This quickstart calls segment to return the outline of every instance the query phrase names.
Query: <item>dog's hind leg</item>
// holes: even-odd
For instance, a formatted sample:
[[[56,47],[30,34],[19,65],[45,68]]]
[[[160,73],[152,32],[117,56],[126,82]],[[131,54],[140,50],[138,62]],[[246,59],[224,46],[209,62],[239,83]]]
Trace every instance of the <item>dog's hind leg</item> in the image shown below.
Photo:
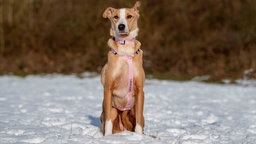
[[[116,133],[121,131],[119,127],[119,117],[118,110],[116,108],[112,108],[111,111],[111,119],[113,124],[113,128],[112,133]]]
[[[113,121],[113,133],[116,133],[121,132],[125,130],[127,130],[124,125],[122,119],[123,112],[120,112],[119,110],[117,118]]]
[[[134,125],[130,122],[128,114],[128,111],[124,111],[122,114],[122,122],[125,128],[130,131],[134,131],[133,126]]]
[[[135,127],[136,123],[134,109],[133,107],[132,109],[128,111],[124,111],[122,114],[122,122],[125,128],[126,129],[130,131],[135,131]]]

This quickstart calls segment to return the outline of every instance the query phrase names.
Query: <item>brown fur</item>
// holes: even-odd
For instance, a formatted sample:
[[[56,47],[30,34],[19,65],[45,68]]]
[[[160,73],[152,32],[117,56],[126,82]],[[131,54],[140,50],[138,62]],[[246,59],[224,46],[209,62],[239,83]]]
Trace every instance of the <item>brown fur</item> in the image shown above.
[[[125,107],[127,102],[127,101],[124,97],[127,93],[129,69],[127,61],[111,52],[108,53],[108,61],[103,68],[101,74],[101,81],[104,88],[104,96],[102,109],[101,120],[102,124],[101,126],[101,130],[105,135],[105,123],[107,120],[111,120],[113,126],[112,133],[115,133],[123,131],[122,126],[127,130],[134,131],[137,124],[143,128],[144,126],[143,108],[144,106],[144,93],[143,91],[145,76],[144,70],[142,64],[142,59],[143,51],[140,51],[133,59],[134,78],[133,89],[132,88],[133,96],[133,106],[131,110],[123,111],[116,109],[116,107]],[[138,30],[137,24],[137,20],[139,17],[138,8],[141,4],[137,1],[133,8],[126,9],[126,15],[132,15],[132,18],[126,18],[130,34],[124,37],[119,36],[124,40],[130,38],[133,30]],[[113,40],[114,39],[109,39],[108,46],[114,49],[118,52],[128,55],[133,53],[140,48],[141,44],[137,39],[134,43],[125,45],[121,45]],[[108,18],[111,22],[110,36],[115,36],[114,32],[116,31],[116,24],[118,21],[117,17],[113,18],[116,16],[120,16],[120,10],[110,7],[105,10],[103,14],[103,18]]]

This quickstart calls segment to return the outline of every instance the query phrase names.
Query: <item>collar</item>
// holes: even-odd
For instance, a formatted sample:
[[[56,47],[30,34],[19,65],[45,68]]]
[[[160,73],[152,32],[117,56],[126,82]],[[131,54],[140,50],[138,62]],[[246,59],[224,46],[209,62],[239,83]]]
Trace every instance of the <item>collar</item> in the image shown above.
[[[123,57],[131,57],[132,58],[139,53],[141,49],[139,48],[131,55],[119,54],[114,48],[110,48],[110,51],[115,55]]]
[[[113,40],[118,43],[122,45],[124,45],[130,43],[134,43],[136,39],[135,37],[131,39],[126,40],[122,40],[116,37],[113,37]]]

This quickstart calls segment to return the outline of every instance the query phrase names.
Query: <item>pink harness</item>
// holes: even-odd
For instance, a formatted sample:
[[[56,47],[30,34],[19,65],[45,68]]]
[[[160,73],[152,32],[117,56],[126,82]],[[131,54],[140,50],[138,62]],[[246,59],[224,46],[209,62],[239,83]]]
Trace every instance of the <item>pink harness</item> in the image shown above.
[[[132,55],[131,56],[127,55],[119,54],[112,48],[110,49],[113,54],[119,56],[124,59],[128,62],[129,70],[129,79],[128,92],[126,96],[124,98],[128,99],[127,100],[127,103],[125,107],[122,108],[118,107],[116,108],[119,109],[120,111],[124,111],[129,110],[132,108],[132,96],[133,80],[134,75],[133,64],[133,59],[135,55],[139,53],[140,49],[139,49]],[[120,42],[121,41],[116,41],[120,43],[120,44],[125,44],[126,42],[124,41],[121,43]]]
[[[133,79],[133,74],[134,76],[133,69],[133,57],[135,56],[120,56],[123,58],[128,62],[129,70],[129,79],[128,92],[126,96],[124,97],[127,99],[127,103],[125,107],[123,108],[117,108],[122,111],[130,110],[132,106],[132,95]]]

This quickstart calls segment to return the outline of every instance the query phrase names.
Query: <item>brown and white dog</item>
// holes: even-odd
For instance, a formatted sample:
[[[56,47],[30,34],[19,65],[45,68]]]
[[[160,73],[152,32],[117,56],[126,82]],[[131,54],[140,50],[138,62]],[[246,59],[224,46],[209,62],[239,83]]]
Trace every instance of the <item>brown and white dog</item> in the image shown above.
[[[143,134],[144,128],[144,119],[143,115],[144,99],[144,91],[143,91],[145,76],[144,70],[142,64],[143,63],[142,58],[143,53],[140,48],[141,44],[136,38],[139,30],[137,24],[139,16],[139,11],[140,3],[138,0],[132,8],[125,8],[117,9],[110,7],[105,10],[103,14],[103,18],[108,18],[111,23],[110,33],[111,37],[108,41],[108,45],[110,48],[108,55],[108,60],[102,70],[101,75],[101,81],[104,88],[104,95],[101,118],[101,130],[104,135],[109,135],[113,133],[117,133],[125,130],[134,131],[140,134]]]

